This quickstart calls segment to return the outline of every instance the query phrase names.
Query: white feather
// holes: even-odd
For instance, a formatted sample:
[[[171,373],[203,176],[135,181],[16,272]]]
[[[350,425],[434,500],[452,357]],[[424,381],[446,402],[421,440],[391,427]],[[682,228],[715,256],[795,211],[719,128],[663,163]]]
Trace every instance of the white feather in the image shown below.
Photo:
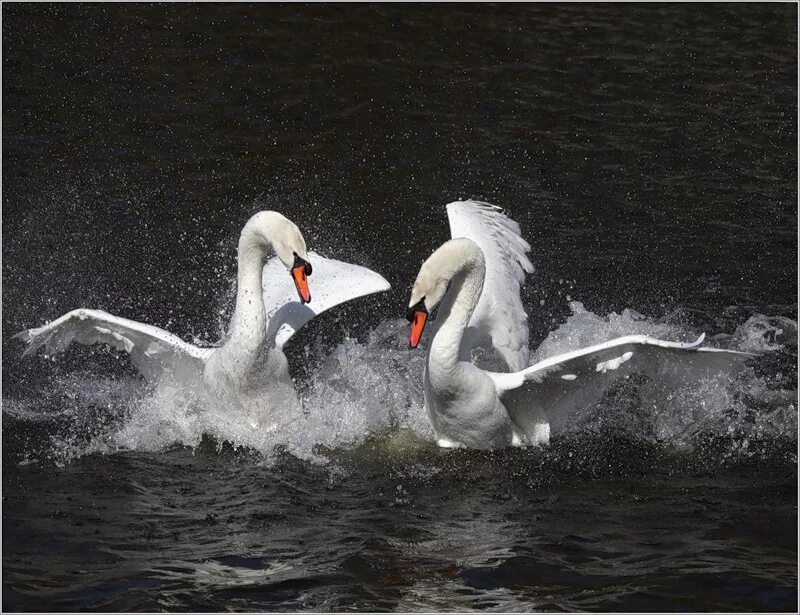
[[[44,326],[23,331],[13,337],[29,343],[22,356],[31,355],[41,348],[51,355],[61,352],[73,341],[86,345],[105,344],[130,354],[133,363],[148,380],[155,380],[164,370],[187,369],[202,373],[204,363],[214,348],[199,348],[158,327],[119,317],[103,311],[81,308],[67,313]]]
[[[531,246],[521,237],[519,225],[504,214],[501,208],[484,202],[470,200],[453,202],[446,205],[452,238],[465,237],[475,242],[484,254],[486,272],[483,291],[470,321],[471,334],[465,335],[464,343],[471,349],[488,341],[501,356],[512,371],[524,368],[529,360],[527,315],[521,303],[520,290],[524,282],[525,274],[533,272],[533,266],[527,256]]]
[[[595,404],[612,383],[635,370],[657,377],[715,374],[730,369],[736,361],[751,355],[700,346],[705,336],[690,344],[675,343],[638,335],[627,336],[549,358],[528,367],[528,327],[519,292],[526,273],[533,269],[526,255],[531,247],[519,236],[519,227],[493,205],[472,201],[450,203],[447,207],[454,239],[445,243],[423,263],[412,290],[411,304],[424,297],[435,301],[443,284],[449,283],[429,346],[424,377],[425,405],[439,445],[484,448],[548,443],[550,436],[568,422],[575,411]],[[488,372],[472,363],[470,349],[487,342],[505,359],[511,373]]]
[[[267,342],[281,349],[301,327],[316,316],[331,308],[356,298],[390,289],[390,284],[379,274],[365,267],[326,258],[309,251],[309,259],[313,268],[313,274],[310,279],[312,296],[312,301],[305,305],[298,301],[297,292],[292,279],[278,258],[271,258],[263,269],[263,298],[268,319],[267,328]]]
[[[106,344],[130,355],[134,364],[146,379],[154,382],[167,373],[191,393],[203,392],[213,407],[240,413],[253,428],[273,426],[279,412],[290,421],[301,411],[299,401],[288,371],[288,363],[281,348],[294,332],[316,315],[349,299],[388,289],[389,285],[381,276],[364,268],[312,255],[314,273],[310,281],[313,307],[303,306],[297,299],[297,292],[288,272],[295,256],[308,257],[304,240],[298,228],[281,214],[267,211],[254,214],[240,234],[238,257],[238,279],[236,306],[225,343],[216,348],[199,348],[157,327],[118,317],[99,310],[77,309],[44,326],[23,331],[15,336],[30,344],[23,355],[33,354],[42,347],[51,353],[61,352],[73,341],[83,344]],[[268,250],[278,255],[265,266]]]
[[[535,443],[544,423],[549,434],[556,434],[569,422],[576,412],[595,405],[613,383],[634,372],[643,373],[653,378],[690,378],[706,377],[730,371],[737,361],[755,355],[700,346],[705,338],[703,334],[693,343],[670,342],[641,335],[629,335],[585,348],[551,357],[518,372],[509,374],[486,372],[494,382],[499,396],[514,423],[524,432],[526,443]]]

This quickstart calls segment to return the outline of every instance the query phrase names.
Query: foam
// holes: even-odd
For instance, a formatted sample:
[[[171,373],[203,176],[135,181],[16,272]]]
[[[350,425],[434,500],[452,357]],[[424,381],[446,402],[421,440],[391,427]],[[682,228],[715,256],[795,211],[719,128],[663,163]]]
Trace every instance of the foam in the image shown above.
[[[198,391],[189,391],[167,380],[152,386],[133,376],[115,379],[80,372],[52,379],[32,400],[5,400],[4,410],[22,421],[50,421],[59,426],[51,436],[53,456],[62,461],[88,453],[110,453],[122,450],[161,451],[177,444],[195,447],[209,434],[220,444],[225,441],[257,451],[268,461],[280,449],[303,459],[325,461],[319,451],[355,448],[369,440],[395,433],[413,433],[413,441],[430,441],[433,435],[424,410],[422,384],[425,351],[408,349],[406,321],[390,318],[371,331],[363,343],[348,337],[318,360],[307,381],[300,383],[303,412],[265,429],[254,429],[234,413],[213,407]],[[738,446],[754,438],[793,437],[797,430],[797,395],[785,372],[760,373],[748,366],[737,373],[695,382],[642,380],[627,381],[571,427],[574,432],[594,432],[614,421],[630,437],[655,439],[690,448],[700,435],[712,434],[737,438]],[[651,319],[630,309],[602,316],[587,310],[580,302],[570,302],[571,315],[548,335],[532,355],[533,361],[634,332],[679,342],[695,339],[699,331],[666,319]],[[796,369],[796,321],[757,314],[738,326],[732,335],[716,334],[713,345],[751,352],[785,355],[782,370]]]

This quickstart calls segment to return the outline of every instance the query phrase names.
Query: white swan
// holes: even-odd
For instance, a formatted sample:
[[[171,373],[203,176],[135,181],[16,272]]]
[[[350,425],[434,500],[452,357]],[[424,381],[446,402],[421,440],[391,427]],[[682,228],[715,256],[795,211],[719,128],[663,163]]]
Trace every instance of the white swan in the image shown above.
[[[316,315],[334,306],[354,298],[390,289],[389,284],[382,276],[366,268],[325,258],[307,250],[303,236],[295,224],[276,211],[262,211],[251,217],[242,230],[238,246],[238,277],[235,309],[224,343],[217,348],[201,348],[157,327],[115,316],[100,310],[80,309],[74,310],[41,327],[22,331],[15,336],[29,343],[23,357],[43,348],[52,354],[62,351],[73,341],[83,344],[103,343],[129,353],[135,366],[148,381],[157,381],[167,376],[179,385],[195,393],[201,389],[210,403],[241,412],[254,428],[264,426],[280,413],[292,418],[300,407],[282,347],[297,330]],[[313,309],[307,276],[312,273],[312,261],[315,274]]]
[[[705,338],[686,344],[664,341],[641,335],[630,335],[546,359],[529,367],[527,318],[520,299],[520,285],[533,268],[526,254],[531,247],[520,235],[519,226],[491,204],[465,200],[447,205],[452,237],[423,263],[412,289],[407,317],[411,323],[410,345],[417,347],[430,312],[441,303],[429,347],[424,378],[425,406],[440,446],[482,448],[548,443],[551,434],[569,421],[570,411],[596,402],[615,379],[637,368],[661,375],[678,368],[689,368],[694,372],[724,370],[733,356],[749,355],[699,346]],[[510,373],[485,371],[472,363],[472,350],[482,347],[493,349]]]

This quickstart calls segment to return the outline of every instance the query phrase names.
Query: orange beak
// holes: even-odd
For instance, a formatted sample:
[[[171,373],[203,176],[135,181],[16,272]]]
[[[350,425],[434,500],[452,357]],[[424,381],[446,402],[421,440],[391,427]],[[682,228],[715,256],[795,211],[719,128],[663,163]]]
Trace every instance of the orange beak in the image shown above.
[[[311,266],[312,265],[295,254],[295,260],[291,272],[298,294],[303,304],[311,302],[311,296],[308,281],[308,277],[311,273]]]
[[[409,342],[411,348],[416,348],[420,341],[428,317],[428,313],[423,300],[422,300],[408,310],[407,318],[411,324],[410,337]]]

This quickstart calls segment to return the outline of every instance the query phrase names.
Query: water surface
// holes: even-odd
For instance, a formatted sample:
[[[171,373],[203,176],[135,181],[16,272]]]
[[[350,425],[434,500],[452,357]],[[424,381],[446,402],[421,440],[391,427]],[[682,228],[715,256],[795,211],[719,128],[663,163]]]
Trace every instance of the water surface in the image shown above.
[[[796,7],[792,5],[215,6],[3,5],[3,610],[751,610],[794,611],[797,607]],[[727,378],[675,388],[637,378],[621,384],[547,448],[491,452],[441,451],[431,445],[420,389],[423,352],[409,351],[402,314],[417,267],[448,235],[444,203],[469,196],[502,205],[521,224],[536,270],[523,291],[533,349],[544,356],[634,331],[684,341],[704,331],[714,345],[762,353],[761,359]],[[218,341],[232,311],[236,238],[245,219],[262,208],[277,208],[299,224],[313,250],[376,268],[394,285],[392,293],[357,301],[314,322],[294,340],[288,356],[307,410],[302,421],[258,446],[241,447],[241,431],[198,420],[180,393],[146,387],[121,354],[75,347],[56,359],[20,359],[21,344],[9,335],[78,307],[92,307],[164,327],[188,340]]]

